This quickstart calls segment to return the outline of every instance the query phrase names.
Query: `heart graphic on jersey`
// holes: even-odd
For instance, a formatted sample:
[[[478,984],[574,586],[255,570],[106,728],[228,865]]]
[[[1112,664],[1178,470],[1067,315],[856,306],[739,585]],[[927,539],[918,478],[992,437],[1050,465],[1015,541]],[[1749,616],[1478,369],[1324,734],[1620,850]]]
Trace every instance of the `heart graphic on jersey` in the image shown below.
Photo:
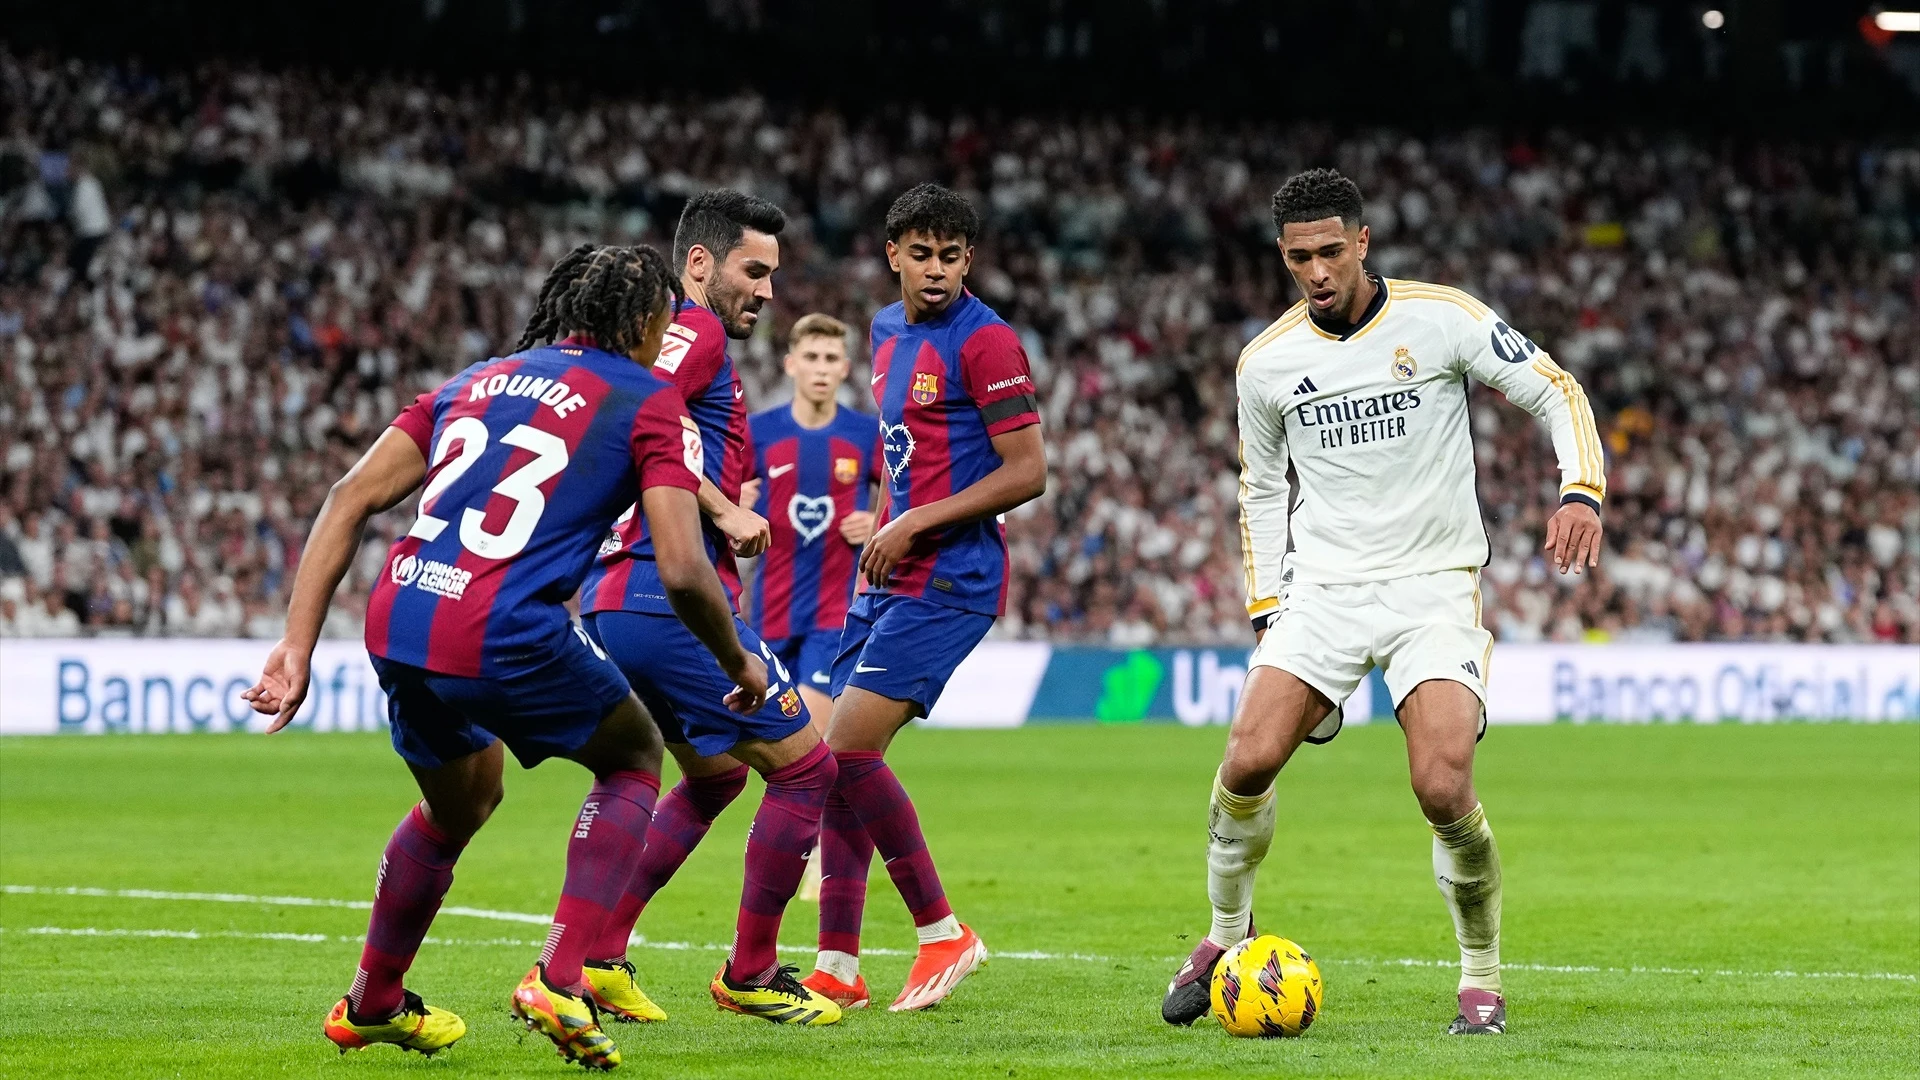
[[[809,497],[796,494],[789,502],[788,514],[790,522],[799,534],[803,543],[811,543],[825,533],[834,518],[834,503],[830,496]]]
[[[897,483],[910,461],[915,445],[912,434],[905,424],[891,425],[882,424],[883,450],[890,478]]]

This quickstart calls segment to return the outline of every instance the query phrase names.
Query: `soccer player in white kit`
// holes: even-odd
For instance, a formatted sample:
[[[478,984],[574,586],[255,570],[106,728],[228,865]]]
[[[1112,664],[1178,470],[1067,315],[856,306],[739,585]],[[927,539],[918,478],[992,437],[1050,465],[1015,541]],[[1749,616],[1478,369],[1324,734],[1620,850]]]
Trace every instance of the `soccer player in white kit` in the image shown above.
[[[1599,562],[1605,463],[1590,407],[1579,384],[1543,351],[1468,293],[1435,284],[1384,279],[1363,268],[1369,240],[1358,186],[1334,170],[1315,169],[1290,178],[1272,200],[1279,249],[1305,298],[1247,345],[1239,360],[1240,502],[1249,609],[1258,638],[1211,798],[1208,863],[1212,927],[1169,986],[1162,1017],[1186,1025],[1206,1013],[1212,974],[1223,952],[1251,935],[1254,874],[1269,849],[1275,823],[1275,777],[1302,741],[1326,742],[1340,731],[1340,706],[1375,665],[1381,668],[1406,739],[1413,792],[1431,827],[1435,878],[1451,912],[1461,956],[1458,1014],[1450,1034],[1500,1034],[1507,1028],[1499,968],[1500,872],[1497,848],[1471,779],[1476,743],[1485,730],[1485,690],[1493,641],[1481,624],[1479,572],[1492,555],[1477,503],[1467,381],[1484,383],[1548,424],[1561,475],[1559,508],[1548,521],[1544,549],[1561,574]]]

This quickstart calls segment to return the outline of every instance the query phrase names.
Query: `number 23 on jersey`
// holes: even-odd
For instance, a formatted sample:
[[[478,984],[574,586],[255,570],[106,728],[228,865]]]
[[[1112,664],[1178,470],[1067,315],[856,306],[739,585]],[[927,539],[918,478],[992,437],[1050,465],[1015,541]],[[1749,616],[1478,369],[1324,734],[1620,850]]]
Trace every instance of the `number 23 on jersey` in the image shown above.
[[[525,549],[547,505],[540,486],[564,470],[569,459],[566,443],[559,437],[527,424],[518,424],[501,437],[501,444],[529,451],[534,457],[502,478],[490,491],[514,501],[511,517],[498,533],[486,530],[484,507],[468,507],[462,512],[458,535],[463,547],[480,557],[498,560],[511,559]],[[419,515],[407,535],[430,543],[438,538],[450,521],[433,513],[442,494],[479,460],[489,446],[491,435],[485,423],[477,417],[465,416],[449,421],[433,451],[431,467],[439,469],[423,493]],[[450,462],[446,461],[456,448],[458,455]]]

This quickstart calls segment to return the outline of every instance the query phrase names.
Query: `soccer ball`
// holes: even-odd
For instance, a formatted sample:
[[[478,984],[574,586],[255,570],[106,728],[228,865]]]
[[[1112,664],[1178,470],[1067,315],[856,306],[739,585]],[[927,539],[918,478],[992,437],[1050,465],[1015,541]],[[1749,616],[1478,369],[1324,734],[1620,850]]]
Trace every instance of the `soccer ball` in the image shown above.
[[[1301,1035],[1316,1017],[1323,998],[1322,976],[1314,960],[1295,943],[1270,934],[1237,943],[1221,957],[1211,983],[1211,1010],[1226,1031],[1237,1037],[1293,1037]]]

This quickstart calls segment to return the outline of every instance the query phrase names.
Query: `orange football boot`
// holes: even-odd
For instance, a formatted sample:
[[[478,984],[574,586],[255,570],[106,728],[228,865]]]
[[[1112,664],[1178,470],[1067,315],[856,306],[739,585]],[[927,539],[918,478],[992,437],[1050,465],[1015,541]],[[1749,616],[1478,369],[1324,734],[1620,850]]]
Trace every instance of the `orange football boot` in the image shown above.
[[[889,1011],[914,1011],[929,1008],[946,999],[962,980],[984,964],[988,954],[983,942],[970,928],[962,924],[959,938],[921,945],[905,986]]]

